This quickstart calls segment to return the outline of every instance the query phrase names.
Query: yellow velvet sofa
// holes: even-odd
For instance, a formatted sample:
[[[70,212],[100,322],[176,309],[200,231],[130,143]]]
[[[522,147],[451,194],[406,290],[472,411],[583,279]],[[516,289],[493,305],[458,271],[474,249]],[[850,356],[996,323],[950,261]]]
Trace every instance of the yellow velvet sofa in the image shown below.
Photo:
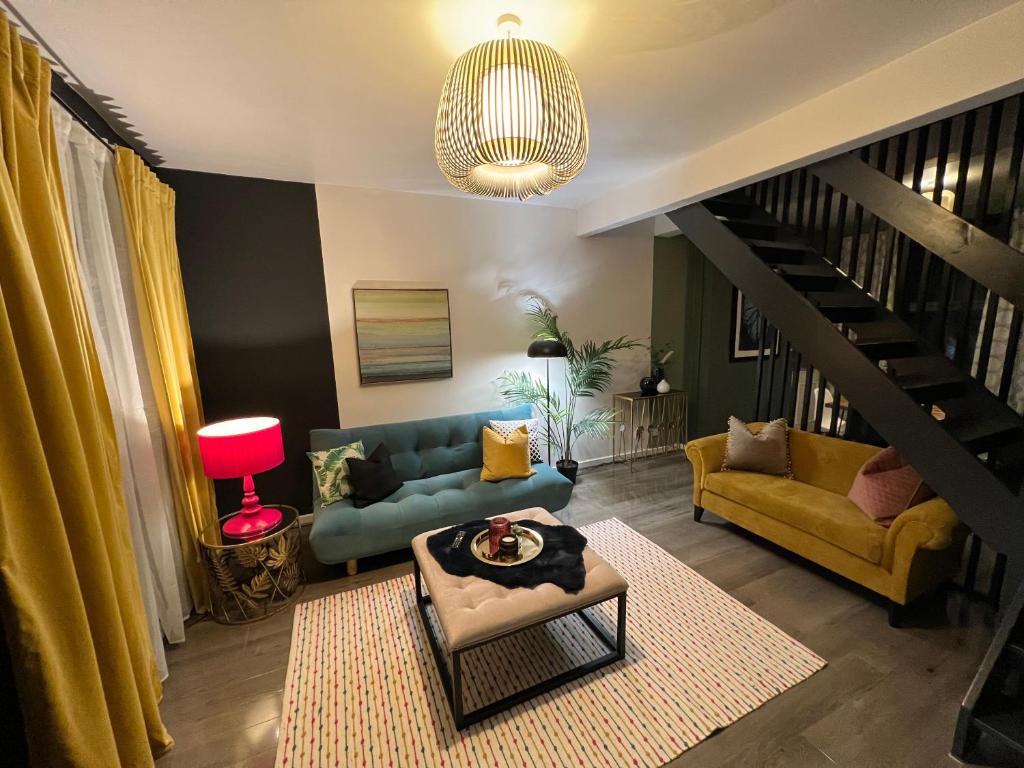
[[[948,579],[956,572],[967,531],[947,503],[936,497],[901,513],[888,529],[872,521],[846,496],[861,465],[880,448],[797,430],[789,430],[793,479],[742,471],[722,471],[727,434],[714,435],[689,442],[685,449],[694,471],[693,498],[695,520],[699,521],[705,509],[870,589],[890,599],[890,623],[898,623],[900,607]],[[762,425],[752,423],[751,430],[758,431]]]

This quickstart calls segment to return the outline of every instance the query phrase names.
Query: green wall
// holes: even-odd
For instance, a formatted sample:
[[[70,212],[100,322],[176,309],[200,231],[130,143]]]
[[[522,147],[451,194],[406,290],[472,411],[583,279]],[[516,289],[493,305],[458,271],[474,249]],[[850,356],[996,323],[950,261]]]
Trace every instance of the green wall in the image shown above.
[[[686,309],[688,302],[680,299],[686,295],[688,281],[687,260],[681,257],[678,247],[672,246],[673,240],[657,237],[654,241],[654,250],[651,345],[654,350],[665,346],[675,351],[665,366],[666,378],[673,389],[683,388],[689,390],[688,383],[685,379],[686,329]]]
[[[753,416],[756,367],[752,361],[730,362],[732,297],[732,285],[689,240],[682,236],[655,239],[653,281],[652,324],[652,344],[655,348],[666,343],[677,351],[666,367],[666,377],[674,388],[683,387],[689,394],[689,439],[725,431],[727,419],[733,414],[746,420]]]

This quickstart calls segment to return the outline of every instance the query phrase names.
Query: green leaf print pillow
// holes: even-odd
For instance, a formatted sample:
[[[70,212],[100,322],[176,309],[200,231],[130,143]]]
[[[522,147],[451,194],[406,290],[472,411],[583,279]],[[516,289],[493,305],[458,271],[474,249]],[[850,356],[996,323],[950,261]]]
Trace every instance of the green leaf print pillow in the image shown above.
[[[351,444],[324,451],[306,452],[313,465],[313,470],[319,492],[322,508],[335,503],[351,495],[352,490],[348,477],[348,468],[346,459],[351,458],[365,459],[363,443],[358,441]]]

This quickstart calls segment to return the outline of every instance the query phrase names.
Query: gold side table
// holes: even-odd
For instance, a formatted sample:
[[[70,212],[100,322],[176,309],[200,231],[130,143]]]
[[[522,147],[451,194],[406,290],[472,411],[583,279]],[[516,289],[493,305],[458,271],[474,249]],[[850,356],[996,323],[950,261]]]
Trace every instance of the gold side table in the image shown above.
[[[230,515],[221,518],[204,529],[198,538],[210,588],[213,620],[226,624],[243,624],[259,620],[278,612],[292,604],[297,596],[302,579],[299,561],[300,548],[299,513],[296,508],[285,505],[263,505],[281,510],[282,522],[265,535],[249,540],[231,539],[222,535],[221,526]]]
[[[688,423],[687,399],[685,391],[674,391],[662,394],[644,395],[640,391],[613,395],[613,408],[615,412],[615,422],[612,429],[612,462],[629,462],[631,471],[635,459],[681,450],[687,441]]]

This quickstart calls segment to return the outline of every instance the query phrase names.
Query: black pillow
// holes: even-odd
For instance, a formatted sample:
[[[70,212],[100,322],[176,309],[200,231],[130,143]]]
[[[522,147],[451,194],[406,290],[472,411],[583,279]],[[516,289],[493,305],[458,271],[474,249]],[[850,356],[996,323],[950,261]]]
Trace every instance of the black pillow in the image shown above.
[[[403,484],[391,466],[389,449],[382,443],[365,459],[350,458],[346,460],[348,467],[348,478],[353,489],[352,498],[355,508],[362,508],[384,499],[399,489]]]

